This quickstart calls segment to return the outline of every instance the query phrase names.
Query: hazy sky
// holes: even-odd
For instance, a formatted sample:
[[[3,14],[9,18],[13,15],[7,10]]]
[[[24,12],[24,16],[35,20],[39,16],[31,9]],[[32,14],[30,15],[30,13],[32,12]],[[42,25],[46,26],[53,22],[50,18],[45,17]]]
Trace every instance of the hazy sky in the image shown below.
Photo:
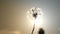
[[[29,21],[26,17],[26,14],[27,10],[28,10],[34,6],[37,7],[41,8],[43,11],[44,17],[43,15],[44,21],[43,25],[41,25],[43,29],[44,27],[44,29],[46,33],[47,34],[60,34],[60,0],[19,0],[13,1],[9,0],[11,1],[7,0],[9,1],[5,0],[0,0],[0,33],[3,34],[9,34],[7,33],[14,34],[30,34],[33,26],[34,25],[30,22]],[[34,34],[36,34],[35,32]],[[38,29],[38,28],[37,27],[37,29]]]

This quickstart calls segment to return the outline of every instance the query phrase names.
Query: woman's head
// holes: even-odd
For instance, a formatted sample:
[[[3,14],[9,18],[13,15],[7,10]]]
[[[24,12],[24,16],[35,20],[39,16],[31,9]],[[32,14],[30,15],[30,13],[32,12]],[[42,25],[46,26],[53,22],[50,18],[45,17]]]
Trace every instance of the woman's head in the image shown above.
[[[40,28],[38,32],[38,34],[45,34],[45,30],[44,32],[43,28]]]

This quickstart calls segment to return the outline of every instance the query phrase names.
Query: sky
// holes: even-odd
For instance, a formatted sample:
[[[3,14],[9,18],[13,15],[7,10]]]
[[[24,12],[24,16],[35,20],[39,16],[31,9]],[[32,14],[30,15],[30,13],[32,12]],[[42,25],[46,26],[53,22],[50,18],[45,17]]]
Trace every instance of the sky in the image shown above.
[[[42,9],[43,15],[43,20],[44,20],[42,25],[41,26],[41,27],[39,26],[38,28],[37,26],[34,32],[34,34],[37,34],[38,29],[41,28],[42,27],[44,29],[46,34],[60,34],[60,0],[11,0],[13,1],[9,0],[0,0],[0,34],[31,34],[31,31],[33,27],[33,23],[31,21],[30,23],[26,16],[26,12],[33,7],[38,7]]]

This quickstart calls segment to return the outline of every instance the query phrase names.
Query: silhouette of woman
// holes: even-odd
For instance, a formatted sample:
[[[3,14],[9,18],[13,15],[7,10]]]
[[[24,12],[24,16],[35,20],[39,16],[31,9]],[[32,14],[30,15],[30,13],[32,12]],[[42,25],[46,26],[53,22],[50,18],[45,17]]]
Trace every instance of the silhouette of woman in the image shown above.
[[[44,32],[43,28],[40,28],[38,32],[38,34],[45,34],[45,30]]]

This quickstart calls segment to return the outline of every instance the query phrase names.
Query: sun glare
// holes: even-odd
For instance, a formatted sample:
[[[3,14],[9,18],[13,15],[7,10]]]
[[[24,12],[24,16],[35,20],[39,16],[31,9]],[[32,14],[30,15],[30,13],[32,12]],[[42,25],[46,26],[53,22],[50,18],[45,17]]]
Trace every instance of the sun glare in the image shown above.
[[[27,16],[28,20],[37,26],[39,26],[43,24],[43,13],[41,9],[39,8],[36,9],[39,10],[40,10],[41,15],[38,15],[38,16],[35,20],[32,16],[32,12],[29,11],[32,11],[30,10],[34,8],[32,8],[29,10],[27,12]],[[38,11],[38,13],[39,13],[39,12]]]

